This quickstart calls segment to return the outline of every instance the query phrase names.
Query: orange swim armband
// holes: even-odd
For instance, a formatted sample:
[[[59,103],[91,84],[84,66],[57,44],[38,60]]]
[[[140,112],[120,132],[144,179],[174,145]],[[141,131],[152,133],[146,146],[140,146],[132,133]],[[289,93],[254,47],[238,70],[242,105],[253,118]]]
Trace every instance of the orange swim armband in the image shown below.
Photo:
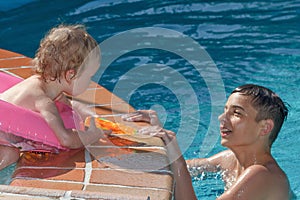
[[[110,130],[114,133],[121,134],[127,134],[132,135],[136,133],[136,129],[120,123],[116,123],[106,119],[102,118],[98,117],[100,118],[95,118],[95,123],[96,127],[100,128],[104,130]],[[85,121],[85,125],[88,126],[90,125],[90,121],[91,117],[87,117]]]

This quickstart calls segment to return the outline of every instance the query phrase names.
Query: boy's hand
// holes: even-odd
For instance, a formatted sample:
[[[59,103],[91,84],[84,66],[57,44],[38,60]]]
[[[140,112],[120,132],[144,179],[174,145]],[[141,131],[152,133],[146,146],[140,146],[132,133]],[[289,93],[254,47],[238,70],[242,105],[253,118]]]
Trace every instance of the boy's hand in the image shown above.
[[[138,110],[140,111],[130,113],[128,114],[123,115],[122,118],[124,121],[141,122],[147,122],[154,126],[161,126],[161,124],[158,118],[156,111],[152,110]]]

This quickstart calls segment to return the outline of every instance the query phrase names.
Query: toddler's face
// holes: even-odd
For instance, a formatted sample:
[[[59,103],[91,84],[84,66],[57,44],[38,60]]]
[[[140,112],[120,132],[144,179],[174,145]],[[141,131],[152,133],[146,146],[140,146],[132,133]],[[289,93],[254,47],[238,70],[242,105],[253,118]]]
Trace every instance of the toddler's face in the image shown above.
[[[90,56],[85,63],[81,72],[79,69],[78,75],[74,78],[73,83],[74,81],[72,95],[75,96],[76,96],[84,92],[89,86],[90,85],[92,76],[96,73],[100,65],[100,62],[99,55],[92,55],[94,56]]]

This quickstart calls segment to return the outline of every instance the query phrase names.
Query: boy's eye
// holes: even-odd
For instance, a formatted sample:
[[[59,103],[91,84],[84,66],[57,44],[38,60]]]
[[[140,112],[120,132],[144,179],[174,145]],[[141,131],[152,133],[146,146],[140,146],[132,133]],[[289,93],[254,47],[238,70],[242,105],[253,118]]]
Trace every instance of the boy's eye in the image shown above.
[[[234,110],[234,114],[239,116],[240,114],[241,116],[241,112],[237,111],[239,110]]]

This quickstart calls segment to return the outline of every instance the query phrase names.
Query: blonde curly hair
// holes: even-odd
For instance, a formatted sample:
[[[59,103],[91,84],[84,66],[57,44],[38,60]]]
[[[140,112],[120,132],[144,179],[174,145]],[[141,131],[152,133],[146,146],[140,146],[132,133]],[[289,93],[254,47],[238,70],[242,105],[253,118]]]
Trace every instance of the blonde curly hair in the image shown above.
[[[60,81],[62,76],[66,77],[66,72],[71,69],[75,71],[75,75],[84,67],[83,63],[91,51],[95,50],[100,59],[100,50],[97,43],[93,37],[87,33],[85,27],[82,25],[61,25],[51,29],[47,35],[42,39],[39,47],[33,60],[33,64],[35,68],[35,73],[40,75],[44,81],[53,81],[58,80]]]

